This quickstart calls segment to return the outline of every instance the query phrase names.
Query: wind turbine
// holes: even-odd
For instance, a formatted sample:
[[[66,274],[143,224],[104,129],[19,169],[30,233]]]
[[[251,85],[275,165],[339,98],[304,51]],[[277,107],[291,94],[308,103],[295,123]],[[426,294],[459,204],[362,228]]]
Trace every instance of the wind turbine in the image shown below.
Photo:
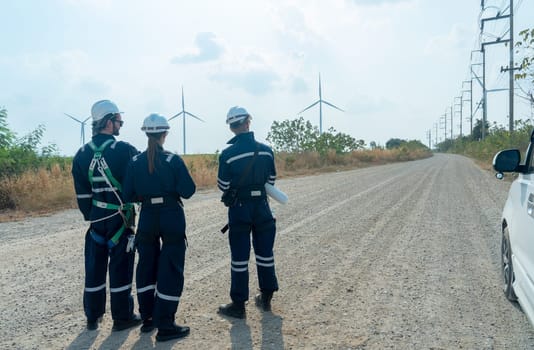
[[[81,138],[80,136],[81,144],[84,145],[85,143],[85,131],[84,127],[88,119],[89,120],[91,118],[90,116],[86,118],[86,119],[82,121],[66,113],[63,113],[67,116],[72,119],[81,124]]]
[[[312,104],[301,111],[298,113],[300,114],[318,104],[319,104],[320,117],[319,128],[320,134],[322,134],[322,105],[323,103],[340,111],[345,112],[345,111],[330,103],[325,100],[322,99],[321,84],[321,78],[319,73],[319,100],[318,100]]]
[[[169,117],[169,121],[181,115],[183,115],[183,148],[184,156],[186,153],[186,115],[190,116],[194,118],[203,122],[205,121],[202,119],[186,111],[185,110],[184,98],[183,85],[182,87],[182,111],[170,118]]]

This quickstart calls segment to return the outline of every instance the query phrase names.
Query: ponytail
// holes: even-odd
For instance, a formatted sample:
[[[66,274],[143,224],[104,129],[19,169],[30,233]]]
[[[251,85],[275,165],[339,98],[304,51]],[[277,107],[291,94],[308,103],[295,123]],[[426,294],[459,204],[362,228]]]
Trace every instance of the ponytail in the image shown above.
[[[155,163],[157,160],[157,154],[159,150],[160,145],[160,141],[165,132],[160,133],[147,133],[148,139],[147,157],[148,161],[148,168],[149,174],[153,174],[155,170]]]

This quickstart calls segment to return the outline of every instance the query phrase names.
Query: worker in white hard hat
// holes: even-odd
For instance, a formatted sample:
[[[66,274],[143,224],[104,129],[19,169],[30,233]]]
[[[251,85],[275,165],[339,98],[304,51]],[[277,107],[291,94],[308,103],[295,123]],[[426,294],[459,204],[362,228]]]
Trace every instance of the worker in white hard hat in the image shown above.
[[[105,129],[111,127],[107,132],[114,136],[118,136],[120,128],[123,124],[121,113],[115,103],[109,100],[100,100],[93,104],[91,111],[92,121],[93,119],[92,126],[93,136],[100,133]]]
[[[273,249],[276,231],[275,221],[268,202],[265,190],[265,183],[274,185],[276,174],[273,151],[270,147],[255,140],[254,135],[250,130],[251,116],[244,107],[234,106],[227,113],[226,122],[235,136],[228,141],[229,147],[223,150],[219,158],[218,181],[218,187],[223,192],[222,201],[228,208],[228,223],[229,231],[228,235],[231,254],[231,287],[230,291],[231,303],[220,306],[218,312],[223,315],[238,318],[246,318],[245,304],[249,297],[249,277],[248,268],[251,245],[251,235],[255,256],[260,294],[255,295],[255,305],[264,311],[270,311],[273,293],[279,289],[275,269]]]
[[[145,132],[148,138],[148,147],[146,151],[134,157],[129,165],[124,185],[124,196],[127,201],[141,202],[141,207],[136,242],[139,258],[136,273],[136,282],[138,302],[143,324],[140,332],[150,332],[157,326],[156,341],[165,341],[185,337],[190,333],[189,327],[176,325],[175,316],[184,286],[184,269],[186,246],[186,225],[182,199],[190,198],[197,188],[181,157],[162,148],[170,127],[166,118],[157,114],[152,114],[145,118],[141,130]]]
[[[93,136],[91,141],[80,148],[73,160],[72,173],[78,206],[85,220],[91,222],[85,238],[85,284],[83,301],[88,331],[97,329],[105,311],[106,295],[106,276],[109,269],[109,286],[113,324],[113,331],[124,330],[141,324],[141,318],[133,312],[133,299],[131,293],[135,252],[132,246],[134,236],[133,225],[135,212],[132,204],[125,201],[122,194],[122,185],[127,166],[131,158],[140,152],[128,143],[114,139],[123,124],[122,115],[115,103],[108,100],[102,100],[93,104],[91,111],[93,123]]]

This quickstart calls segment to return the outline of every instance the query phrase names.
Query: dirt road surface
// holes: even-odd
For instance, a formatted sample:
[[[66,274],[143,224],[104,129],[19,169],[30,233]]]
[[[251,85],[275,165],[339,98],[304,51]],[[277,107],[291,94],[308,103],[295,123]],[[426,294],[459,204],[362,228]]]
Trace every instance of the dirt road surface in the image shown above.
[[[216,315],[217,306],[228,301],[230,262],[227,236],[217,232],[225,222],[226,212],[216,191],[200,193],[186,202],[189,245],[186,260],[185,285],[176,320],[191,327],[191,335],[182,340],[156,344],[155,333],[141,335],[138,329],[111,333],[112,321],[108,310],[98,331],[86,331],[82,305],[83,277],[83,239],[86,226],[77,210],[66,211],[47,217],[33,218],[20,222],[0,223],[0,349],[7,349],[413,349],[534,349],[534,329],[518,306],[507,301],[501,292],[499,219],[509,184],[480,169],[470,159],[452,155],[437,155],[425,160],[277,181],[278,186],[290,196],[288,205],[272,204],[278,219],[275,258],[280,287],[273,300],[273,312],[263,314],[251,303],[247,304],[247,320],[229,320]],[[251,293],[257,289],[255,264],[250,260]]]

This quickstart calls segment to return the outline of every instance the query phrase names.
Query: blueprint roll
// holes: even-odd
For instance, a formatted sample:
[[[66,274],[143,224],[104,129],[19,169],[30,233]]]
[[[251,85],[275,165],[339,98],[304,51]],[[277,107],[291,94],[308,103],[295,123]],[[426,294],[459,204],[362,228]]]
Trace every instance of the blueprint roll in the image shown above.
[[[283,192],[274,186],[266,182],[265,187],[266,193],[272,198],[278,202],[282,204],[286,204],[288,201],[288,196]]]

